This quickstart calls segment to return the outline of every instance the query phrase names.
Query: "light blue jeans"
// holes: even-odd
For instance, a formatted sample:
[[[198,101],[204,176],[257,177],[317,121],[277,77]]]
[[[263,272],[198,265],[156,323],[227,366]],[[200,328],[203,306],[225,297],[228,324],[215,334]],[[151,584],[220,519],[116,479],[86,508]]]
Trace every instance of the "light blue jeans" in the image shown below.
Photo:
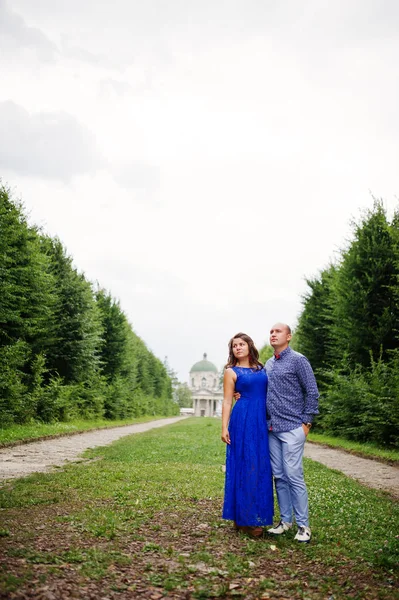
[[[308,505],[308,497],[306,485],[304,479],[303,466],[302,462],[306,435],[301,425],[300,427],[288,432],[277,432],[269,431],[269,444],[271,464],[276,488],[281,520],[288,523],[292,523],[294,513],[296,522],[298,526],[309,526]]]

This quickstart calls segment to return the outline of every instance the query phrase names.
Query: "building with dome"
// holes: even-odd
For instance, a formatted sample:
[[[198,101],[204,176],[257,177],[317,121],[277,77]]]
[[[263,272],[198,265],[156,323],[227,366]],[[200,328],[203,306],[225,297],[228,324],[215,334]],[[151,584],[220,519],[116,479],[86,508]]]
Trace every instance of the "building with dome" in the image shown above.
[[[192,394],[193,402],[194,416],[203,417],[210,417],[221,416],[221,409],[223,396],[223,392],[220,383],[218,369],[213,363],[207,360],[207,355],[205,352],[202,360],[194,364],[191,369],[189,375],[189,387]]]

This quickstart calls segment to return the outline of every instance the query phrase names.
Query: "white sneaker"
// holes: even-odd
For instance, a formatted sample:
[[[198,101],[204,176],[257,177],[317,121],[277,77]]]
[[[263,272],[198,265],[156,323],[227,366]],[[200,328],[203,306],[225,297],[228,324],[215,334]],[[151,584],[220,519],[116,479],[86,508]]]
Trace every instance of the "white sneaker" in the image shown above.
[[[310,542],[311,538],[312,537],[310,528],[306,526],[299,526],[296,534],[294,538],[296,540],[300,542],[304,542],[306,543]]]
[[[267,530],[268,535],[269,534],[276,535],[280,535],[292,528],[292,523],[288,523],[281,520],[278,525],[274,527]]]

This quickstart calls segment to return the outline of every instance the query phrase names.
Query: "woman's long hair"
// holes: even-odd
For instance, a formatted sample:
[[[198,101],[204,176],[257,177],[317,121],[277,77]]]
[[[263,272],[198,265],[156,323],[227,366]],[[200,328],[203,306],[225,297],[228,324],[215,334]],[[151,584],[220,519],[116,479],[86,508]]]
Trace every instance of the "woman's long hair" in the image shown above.
[[[249,352],[249,361],[250,367],[256,369],[263,368],[263,364],[259,360],[259,353],[257,349],[254,344],[253,340],[246,334],[241,332],[242,333],[238,333],[231,338],[228,344],[229,352],[228,360],[225,368],[237,366],[238,360],[234,355],[233,350],[233,341],[238,338],[242,339],[248,344]]]

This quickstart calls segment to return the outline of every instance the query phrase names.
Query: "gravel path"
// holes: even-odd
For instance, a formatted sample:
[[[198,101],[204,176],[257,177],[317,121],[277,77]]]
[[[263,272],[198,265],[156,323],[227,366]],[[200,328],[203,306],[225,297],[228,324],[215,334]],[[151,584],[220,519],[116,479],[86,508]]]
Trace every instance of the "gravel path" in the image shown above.
[[[127,435],[144,432],[151,429],[165,426],[186,418],[187,417],[174,417],[138,424],[86,432],[69,436],[64,436],[46,440],[0,449],[0,480],[22,477],[34,472],[48,472],[55,466],[61,466],[68,462],[81,460],[81,455],[85,449],[108,445],[118,439]]]
[[[307,443],[305,446],[305,456],[313,460],[321,463],[332,469],[338,470],[355,479],[366,486],[377,489],[386,491],[399,500],[399,467],[390,465],[373,460],[360,457],[340,450],[327,447],[313,443]]]
[[[47,472],[56,466],[61,466],[68,462],[81,460],[81,455],[85,449],[107,445],[124,436],[147,431],[151,429],[168,425],[186,418],[187,417],[175,417],[145,423],[81,433],[76,435],[67,436],[0,449],[0,480],[22,477],[34,472]],[[386,491],[395,497],[399,499],[399,467],[389,465],[372,460],[359,457],[340,450],[329,448],[313,443],[307,443],[305,447],[305,456],[323,464],[330,468],[338,470],[367,486]]]

